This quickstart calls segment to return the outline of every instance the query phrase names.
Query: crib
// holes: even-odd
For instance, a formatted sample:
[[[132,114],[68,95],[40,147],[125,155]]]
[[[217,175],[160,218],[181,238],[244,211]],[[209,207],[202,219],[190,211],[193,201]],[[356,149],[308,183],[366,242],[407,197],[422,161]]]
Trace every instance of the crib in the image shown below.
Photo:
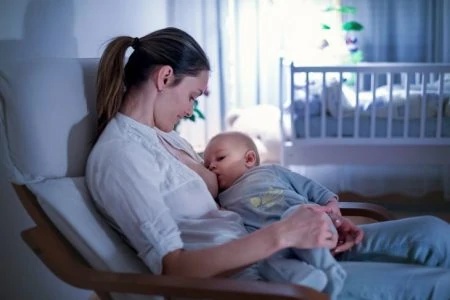
[[[280,62],[280,101],[282,137],[282,164],[286,166],[337,165],[345,166],[354,165],[433,165],[442,169],[442,188],[446,199],[450,199],[450,64],[400,63],[361,63],[356,65],[322,66],[301,66],[282,58]]]

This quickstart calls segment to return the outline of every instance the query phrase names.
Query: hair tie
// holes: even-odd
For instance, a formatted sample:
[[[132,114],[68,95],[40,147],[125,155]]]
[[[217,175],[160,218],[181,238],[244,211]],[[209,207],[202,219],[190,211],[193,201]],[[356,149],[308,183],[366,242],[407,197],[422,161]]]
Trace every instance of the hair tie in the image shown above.
[[[138,37],[135,37],[131,46],[135,51],[139,46],[140,45],[140,41]]]

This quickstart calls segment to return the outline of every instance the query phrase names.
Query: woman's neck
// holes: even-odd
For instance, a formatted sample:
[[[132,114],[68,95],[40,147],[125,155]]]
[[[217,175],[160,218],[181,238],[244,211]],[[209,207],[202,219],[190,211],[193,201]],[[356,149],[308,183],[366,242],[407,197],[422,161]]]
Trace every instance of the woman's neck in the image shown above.
[[[154,104],[154,97],[153,93],[149,90],[143,89],[132,89],[125,94],[124,100],[120,110],[121,113],[128,116],[136,121],[151,127],[155,126],[153,114]]]

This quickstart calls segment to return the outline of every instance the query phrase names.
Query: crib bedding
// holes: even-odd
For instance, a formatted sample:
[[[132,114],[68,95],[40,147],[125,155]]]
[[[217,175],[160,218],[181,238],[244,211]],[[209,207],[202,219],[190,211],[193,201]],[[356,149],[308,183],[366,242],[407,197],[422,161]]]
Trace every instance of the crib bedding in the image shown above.
[[[408,94],[405,89],[395,84],[392,88],[392,100],[390,100],[390,92],[388,86],[384,85],[377,88],[374,93],[370,91],[357,91],[352,87],[344,85],[339,86],[338,82],[332,82],[324,87],[320,84],[311,84],[308,89],[309,94],[308,101],[308,109],[306,109],[306,87],[296,89],[294,95],[293,114],[300,116],[305,115],[307,110],[309,116],[316,116],[321,115],[322,105],[326,105],[325,109],[326,113],[334,117],[338,117],[341,109],[342,116],[353,116],[357,110],[361,116],[368,116],[372,114],[372,110],[376,117],[384,118],[388,118],[389,114],[389,109],[393,119],[404,119],[407,111],[408,119],[420,119],[422,111],[422,97],[423,99],[422,87],[417,85],[411,85]],[[425,92],[425,117],[436,117],[441,108],[444,116],[450,116],[450,84],[445,84],[442,96],[442,101],[440,104],[440,99],[439,90],[433,86],[428,87]]]
[[[325,137],[338,137],[338,119],[331,116],[325,116]],[[313,138],[317,138],[321,137],[321,126],[322,122],[320,116],[310,116],[309,123],[309,137]],[[364,138],[371,138],[371,120],[370,116],[361,116],[359,119],[359,131],[358,136]],[[388,119],[379,117],[375,119],[375,129],[374,136],[377,138],[387,137]],[[354,127],[355,117],[344,117],[342,120],[342,137],[354,137]],[[437,118],[427,118],[425,121],[424,136],[428,138],[436,137]],[[412,138],[416,138],[420,137],[420,133],[421,123],[420,119],[414,119],[412,120],[408,120],[408,137]],[[392,120],[391,137],[396,138],[396,137],[401,138],[404,134],[404,120],[396,120]],[[296,117],[294,120],[295,133],[297,138],[305,138],[305,121],[304,117]],[[450,137],[450,117],[443,117],[441,124],[441,137]]]

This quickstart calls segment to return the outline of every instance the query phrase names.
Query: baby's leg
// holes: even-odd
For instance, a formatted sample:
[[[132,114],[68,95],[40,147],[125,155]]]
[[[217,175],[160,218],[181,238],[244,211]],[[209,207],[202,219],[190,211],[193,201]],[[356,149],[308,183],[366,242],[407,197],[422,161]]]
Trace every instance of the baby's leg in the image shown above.
[[[344,285],[347,275],[345,271],[342,267],[336,260],[331,253],[330,249],[324,248],[317,248],[315,249],[292,249],[292,252],[301,260],[313,266],[318,269],[322,270],[327,276],[328,282],[324,290],[328,294],[334,299],[338,296]],[[332,221],[328,215],[323,216],[330,225],[330,231],[337,235],[336,229]],[[283,217],[290,213],[295,208],[291,208],[281,217]]]
[[[289,254],[287,249],[282,251],[278,252],[260,263],[259,269],[261,276],[262,276],[269,281],[280,283],[290,283],[297,284],[309,287],[319,291],[323,291],[328,282],[326,274],[322,271],[302,261],[297,258],[293,258],[292,253]]]
[[[313,266],[318,269],[322,270],[327,276],[327,284],[324,290],[333,299],[338,296],[344,286],[345,280],[347,276],[346,271],[342,267],[335,259],[330,252],[330,250],[325,248],[317,248],[315,249],[292,249],[296,256],[301,260]]]

